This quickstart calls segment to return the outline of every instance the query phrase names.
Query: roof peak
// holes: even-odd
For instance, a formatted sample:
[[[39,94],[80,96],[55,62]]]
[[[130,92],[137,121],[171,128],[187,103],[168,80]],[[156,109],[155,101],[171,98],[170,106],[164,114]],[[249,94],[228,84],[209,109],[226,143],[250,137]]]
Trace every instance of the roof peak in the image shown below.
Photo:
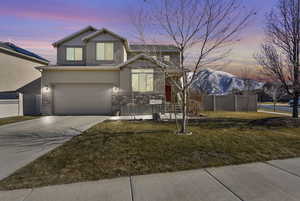
[[[57,41],[52,44],[55,48],[56,47],[62,43],[71,39],[85,32],[90,30],[95,31],[96,31],[98,30],[94,27],[90,25],[86,26],[85,28],[78,30],[80,31],[75,32],[72,34],[62,39]]]

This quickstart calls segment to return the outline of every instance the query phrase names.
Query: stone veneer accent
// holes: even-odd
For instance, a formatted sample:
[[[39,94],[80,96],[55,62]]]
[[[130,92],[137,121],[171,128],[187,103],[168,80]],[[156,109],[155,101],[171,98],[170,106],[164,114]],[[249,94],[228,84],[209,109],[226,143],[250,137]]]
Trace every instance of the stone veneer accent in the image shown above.
[[[149,113],[149,111],[151,111],[153,107],[157,108],[157,106],[154,106],[149,104],[152,99],[158,100],[162,100],[162,105],[166,104],[165,103],[165,96],[164,94],[156,93],[116,93],[112,95],[112,108],[113,114],[115,114],[119,111],[121,115],[128,115],[128,110],[132,110],[136,113],[142,114]]]

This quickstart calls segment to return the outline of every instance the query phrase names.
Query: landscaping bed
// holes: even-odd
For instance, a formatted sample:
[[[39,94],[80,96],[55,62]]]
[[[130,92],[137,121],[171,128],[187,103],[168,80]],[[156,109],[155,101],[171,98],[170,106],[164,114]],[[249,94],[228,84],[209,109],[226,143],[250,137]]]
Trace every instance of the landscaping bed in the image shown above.
[[[15,117],[10,117],[0,118],[0,126],[2,125],[14,123],[23,121],[35,119],[41,117],[39,116],[13,116]]]
[[[176,127],[175,123],[144,121],[107,121],[97,125],[40,158],[0,182],[0,189],[4,190],[11,189],[35,187],[49,185],[78,182],[132,175],[137,175],[162,172],[167,172],[210,167],[279,159],[300,156],[300,128],[275,127],[271,129],[267,126],[261,125],[256,126],[249,123],[256,119],[276,117],[275,115],[260,113],[251,113],[209,112],[205,118],[190,123],[189,128],[193,134],[189,136],[179,136],[174,134]]]
[[[266,118],[262,119],[254,120],[250,122],[250,125],[254,126],[258,126],[275,127],[282,127],[295,128],[299,128],[300,126],[300,119],[298,119],[290,117],[273,117],[269,118]]]

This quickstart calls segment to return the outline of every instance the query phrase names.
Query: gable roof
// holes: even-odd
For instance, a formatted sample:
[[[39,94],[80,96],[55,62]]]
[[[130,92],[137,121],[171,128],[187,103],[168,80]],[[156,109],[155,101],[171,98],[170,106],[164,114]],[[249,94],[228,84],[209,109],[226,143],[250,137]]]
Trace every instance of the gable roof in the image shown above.
[[[42,77],[38,78],[28,83],[16,90],[17,92],[31,94],[40,94],[41,92],[41,78]]]
[[[130,44],[130,47],[131,51],[140,52],[146,51],[155,52],[179,52],[178,48],[176,46],[172,45],[153,44],[152,44]]]
[[[169,65],[163,63],[156,59],[152,58],[152,57],[147,55],[143,53],[142,53],[135,56],[123,63],[116,67],[122,69],[123,68],[127,65],[132,63],[140,59],[148,60],[149,61],[154,64],[159,66],[166,70],[169,73],[181,73],[181,70],[173,67]],[[186,72],[190,72],[190,70],[189,69],[185,69]]]
[[[86,27],[66,37],[60,40],[55,42],[52,44],[54,48],[55,47],[56,47],[62,43],[66,42],[66,41],[70,40],[79,35],[88,31],[96,31],[97,29],[92,26],[90,26],[90,25]]]
[[[126,38],[123,37],[105,28],[103,28],[86,36],[82,38],[82,41],[87,41],[101,34],[106,33],[107,33],[114,36],[115,37],[123,41],[125,44],[126,49],[129,50],[129,44]]]
[[[20,47],[19,47],[12,43],[6,42],[0,42],[0,50],[3,50],[1,51],[11,55],[25,59],[32,61],[33,61],[46,65],[50,64],[49,63],[49,61],[38,55],[34,53]]]
[[[138,60],[141,59],[147,60],[154,64],[155,64],[163,68],[168,68],[169,66],[151,57],[147,55],[142,53],[142,54],[137,55],[133,57],[125,62],[117,66],[119,68],[121,68]]]

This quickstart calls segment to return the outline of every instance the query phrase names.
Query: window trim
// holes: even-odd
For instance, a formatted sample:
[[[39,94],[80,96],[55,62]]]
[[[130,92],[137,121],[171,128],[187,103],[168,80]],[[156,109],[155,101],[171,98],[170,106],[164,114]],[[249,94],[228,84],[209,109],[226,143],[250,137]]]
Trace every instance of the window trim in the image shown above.
[[[154,74],[155,70],[152,68],[133,68],[133,70],[132,68],[130,72],[131,82],[131,88],[132,92],[137,93],[151,93],[155,92],[155,88],[154,84],[155,84],[154,80],[155,80]],[[150,91],[151,90],[141,91],[140,89],[138,90],[134,90],[133,85],[133,74],[138,74],[136,75],[143,74],[151,74],[152,76],[152,90]],[[132,72],[135,70],[152,70],[152,72],[136,73]],[[144,81],[147,82],[147,81],[148,80]]]
[[[80,62],[84,61],[84,47],[80,46],[66,46],[65,49],[65,60],[68,62]],[[76,60],[75,57],[75,49],[77,48],[82,50],[82,56],[81,60]],[[73,48],[74,50],[74,60],[69,60],[68,58],[67,51],[68,53],[68,48]]]
[[[158,60],[158,56],[156,55],[151,55],[151,58],[157,60]]]
[[[114,41],[97,41],[95,44],[95,57],[96,61],[104,61],[109,62],[110,60],[110,62],[115,60],[115,55],[114,48],[115,50],[115,45]],[[100,43],[104,43],[102,44],[111,43],[113,46],[112,52],[113,56],[112,54],[112,59],[98,59],[97,54],[97,44],[98,44]]]

